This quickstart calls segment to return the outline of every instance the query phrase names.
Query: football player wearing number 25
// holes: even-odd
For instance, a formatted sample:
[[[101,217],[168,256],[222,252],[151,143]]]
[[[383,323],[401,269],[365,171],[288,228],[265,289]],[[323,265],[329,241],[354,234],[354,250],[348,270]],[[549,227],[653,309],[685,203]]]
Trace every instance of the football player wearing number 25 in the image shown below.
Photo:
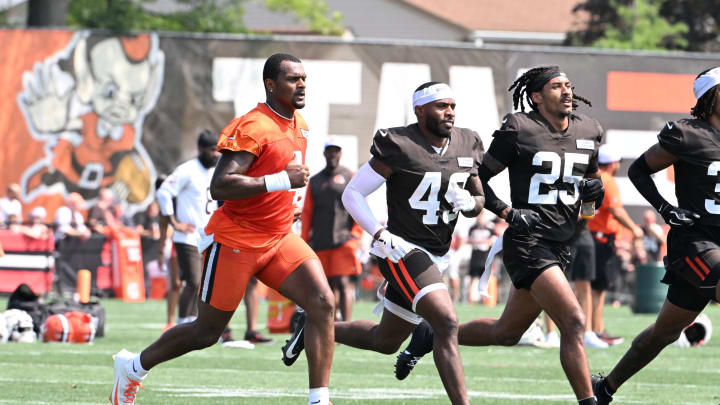
[[[496,131],[478,172],[486,198],[485,207],[507,221],[509,226],[502,237],[503,260],[513,285],[505,308],[500,318],[481,318],[459,325],[458,344],[472,346],[515,345],[543,309],[557,324],[561,334],[560,361],[580,405],[595,405],[583,340],[585,320],[582,310],[563,272],[569,258],[570,241],[576,227],[581,202],[595,201],[595,206],[600,206],[605,192],[599,178],[597,158],[603,132],[596,120],[574,112],[578,101],[590,102],[574,93],[572,84],[565,73],[557,66],[531,68],[518,78],[509,89],[513,94],[513,106],[521,111],[506,116],[500,129]],[[498,198],[488,184],[488,180],[505,169],[509,169],[512,208]],[[414,333],[408,350],[415,359],[430,347],[417,340],[431,341],[433,333]],[[525,113],[525,100],[533,110]]]
[[[448,252],[453,231],[459,214],[474,218],[480,213],[484,204],[481,185],[476,173],[482,158],[483,148],[479,135],[471,130],[454,127],[455,111],[455,95],[445,83],[429,82],[420,86],[413,94],[413,106],[418,122],[409,126],[377,130],[371,149],[372,159],[360,168],[345,190],[342,199],[347,210],[361,227],[374,237],[371,252],[378,260],[379,267],[388,285],[381,304],[385,307],[379,323],[365,320],[335,323],[335,338],[337,342],[358,348],[388,354],[395,353],[414,328],[424,318],[435,330],[435,364],[452,404],[468,404],[462,365],[457,345],[457,316],[441,274],[449,264]],[[388,220],[387,228],[380,226],[364,198],[375,191],[385,182],[387,187]]]
[[[656,320],[634,339],[630,348],[606,378],[593,376],[593,385],[600,405],[612,402],[612,396],[621,385],[648,364],[668,345],[677,340],[684,329],[691,324],[710,301],[720,300],[720,193],[720,137],[720,66],[700,73],[694,82],[693,91],[697,101],[691,112],[692,118],[668,122],[658,135],[658,143],[652,146],[631,165],[628,176],[641,194],[662,216],[671,227],[667,239],[666,274],[662,281],[669,285],[666,299]],[[675,191],[679,206],[673,206],[660,195],[651,175],[672,165],[675,173]]]

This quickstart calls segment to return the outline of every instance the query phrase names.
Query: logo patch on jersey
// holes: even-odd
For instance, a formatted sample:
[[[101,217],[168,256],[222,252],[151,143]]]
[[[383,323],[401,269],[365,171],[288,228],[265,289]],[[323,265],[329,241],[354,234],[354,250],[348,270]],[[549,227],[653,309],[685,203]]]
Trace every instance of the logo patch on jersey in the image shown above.
[[[309,136],[309,130],[306,130],[301,128],[300,130],[302,135],[306,138]]]
[[[576,140],[576,143],[577,149],[584,149],[593,150],[595,149],[595,145],[594,141],[590,140],[582,140],[578,139],[580,140]]]
[[[473,158],[469,157],[458,157],[458,166],[463,167],[472,167],[473,165]]]

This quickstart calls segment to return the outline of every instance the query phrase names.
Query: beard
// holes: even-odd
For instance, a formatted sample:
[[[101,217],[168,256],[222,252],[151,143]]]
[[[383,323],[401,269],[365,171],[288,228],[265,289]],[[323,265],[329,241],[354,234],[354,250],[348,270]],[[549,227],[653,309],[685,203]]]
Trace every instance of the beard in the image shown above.
[[[215,167],[218,161],[219,157],[215,156],[199,155],[198,158],[202,165],[206,168],[210,168]]]
[[[452,130],[452,127],[448,129],[442,126],[440,120],[434,118],[428,117],[426,122],[426,126],[430,131],[434,135],[443,138],[449,138]]]

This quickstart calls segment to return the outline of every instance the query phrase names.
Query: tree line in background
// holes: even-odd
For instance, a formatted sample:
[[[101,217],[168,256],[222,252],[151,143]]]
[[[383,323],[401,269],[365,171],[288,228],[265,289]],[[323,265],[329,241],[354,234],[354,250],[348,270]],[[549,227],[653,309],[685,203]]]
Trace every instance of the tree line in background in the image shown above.
[[[157,0],[28,0],[28,26],[65,26],[76,28],[107,29],[116,32],[143,31],[153,30],[162,31],[250,33],[243,20],[244,14],[244,3],[250,0],[174,0],[183,10],[164,13],[154,13],[143,7],[143,3],[152,3]],[[290,13],[312,33],[324,35],[340,35],[344,32],[341,13],[329,13],[327,3],[323,0],[256,0],[272,11]]]
[[[143,3],[152,3],[157,0],[28,0],[28,26],[67,26],[75,28],[107,29],[118,32],[154,30],[167,31],[249,33],[243,21],[245,2],[258,1],[272,11],[291,13],[313,33],[324,35],[340,35],[344,32],[341,13],[330,13],[325,0],[175,0],[178,5],[185,6],[183,11],[163,13],[153,13],[143,7]],[[659,50],[674,50],[704,52],[720,52],[718,33],[720,21],[720,0],[583,0],[573,10],[577,17],[588,21],[581,29],[569,32],[565,45],[618,49]],[[0,13],[0,25],[7,25],[7,18]]]
[[[580,30],[569,32],[565,45],[586,46],[620,49],[660,50],[676,50],[702,52],[715,52],[719,50],[718,32],[720,20],[720,0],[585,0],[577,5],[573,11],[578,15],[586,14],[589,19],[587,26]]]

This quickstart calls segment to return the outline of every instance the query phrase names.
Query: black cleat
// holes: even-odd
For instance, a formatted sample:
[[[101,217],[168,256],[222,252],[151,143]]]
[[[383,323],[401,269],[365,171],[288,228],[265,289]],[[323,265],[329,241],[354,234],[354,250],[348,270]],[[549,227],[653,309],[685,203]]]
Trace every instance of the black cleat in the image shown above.
[[[223,343],[232,342],[234,341],[233,335],[231,329],[228,327],[226,327],[222,334],[220,338],[219,343]]]
[[[263,336],[259,331],[247,330],[243,338],[253,344],[269,344],[274,342],[273,339]]]
[[[606,378],[603,374],[592,374],[591,377],[591,384],[593,393],[597,399],[597,405],[607,405],[613,401],[612,394],[611,395],[607,389],[607,385]]]
[[[403,350],[397,357],[395,365],[395,375],[398,380],[402,380],[406,378],[410,373],[413,369],[417,363],[423,356],[414,356],[406,350]]]
[[[395,375],[398,380],[402,380],[407,377],[421,358],[426,354],[432,351],[433,343],[433,333],[431,328],[427,322],[424,321],[417,325],[412,334],[411,341],[407,348],[398,355],[395,366]]]
[[[282,358],[283,362],[286,366],[290,366],[297,360],[298,356],[303,350],[305,346],[304,343],[304,330],[306,315],[303,310],[299,309],[296,323],[292,329],[293,333],[290,339],[286,340],[285,346],[283,344],[282,351],[283,356]]]

